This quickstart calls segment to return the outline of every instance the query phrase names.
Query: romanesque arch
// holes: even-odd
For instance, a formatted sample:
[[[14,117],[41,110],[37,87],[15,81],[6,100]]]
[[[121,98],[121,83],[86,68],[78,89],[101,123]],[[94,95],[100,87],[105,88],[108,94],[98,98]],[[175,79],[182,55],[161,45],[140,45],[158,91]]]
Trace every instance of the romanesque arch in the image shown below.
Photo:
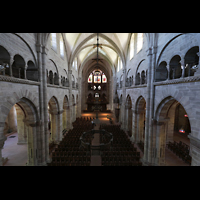
[[[174,97],[170,96],[169,96],[162,100],[157,108],[155,118],[154,127],[155,139],[154,137],[155,147],[155,154],[156,159],[155,161],[156,165],[165,165],[165,152],[166,144],[170,142],[181,140],[183,140],[189,145],[190,141],[189,143],[188,135],[189,135],[191,131],[190,120],[187,113],[185,109],[181,103],[177,101]]]
[[[25,97],[20,98],[19,96],[18,99],[13,103],[13,101],[10,101],[11,104],[2,110],[2,117],[4,117],[4,130],[2,134],[1,132],[1,138],[4,138],[1,142],[0,150],[2,151],[0,155],[0,158],[5,156],[7,158],[10,164],[8,165],[12,165],[12,159],[9,161],[10,157],[10,153],[6,153],[9,147],[3,147],[6,142],[7,137],[11,133],[19,132],[17,133],[18,141],[17,145],[27,144],[27,149],[26,151],[27,155],[27,159],[26,163],[21,164],[20,160],[18,161],[17,151],[17,150],[12,154],[16,154],[15,163],[17,166],[19,161],[19,165],[37,165],[39,161],[40,163],[41,161],[41,153],[43,152],[40,152],[41,147],[39,145],[38,141],[40,137],[40,130],[39,126],[40,126],[39,118],[36,106],[34,104],[31,100]],[[40,158],[38,158],[38,155],[40,155]],[[2,163],[0,162],[0,164],[4,164]]]
[[[63,128],[62,126],[63,131],[65,129],[69,129],[70,125],[70,114],[69,105],[69,101],[67,95],[64,96],[63,107],[62,122]]]
[[[126,130],[127,130],[130,137],[132,136],[132,104],[131,97],[128,95],[126,99],[125,109],[126,115]]]
[[[136,138],[135,138],[137,143],[140,142],[144,143],[145,135],[145,124],[146,108],[146,102],[143,96],[140,96],[136,102],[135,110],[136,114],[135,119],[135,125],[136,131],[135,129],[136,134]]]
[[[60,140],[61,138],[60,131],[61,133],[60,128],[61,128],[60,125],[60,121],[59,106],[57,98],[54,96],[49,100],[48,105],[49,121],[50,134],[49,137],[49,143],[53,143],[51,142],[58,143]]]

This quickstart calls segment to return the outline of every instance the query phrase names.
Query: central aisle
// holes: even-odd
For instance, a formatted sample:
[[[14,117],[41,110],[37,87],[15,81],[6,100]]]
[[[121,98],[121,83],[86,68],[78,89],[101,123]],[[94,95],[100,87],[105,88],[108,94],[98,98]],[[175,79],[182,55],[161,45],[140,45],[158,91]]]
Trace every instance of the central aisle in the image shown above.
[[[98,150],[92,150],[91,155],[91,162],[90,166],[99,166],[103,165],[101,163],[101,157],[98,152]],[[99,133],[95,133],[94,135],[94,139],[92,141],[92,146],[96,146],[100,145],[100,135]],[[100,125],[98,124],[97,124],[94,129],[97,130],[99,130]]]
[[[91,155],[91,162],[90,166],[102,166],[101,155],[100,155],[98,150],[92,150]],[[98,118],[100,123],[95,125],[94,130],[99,130],[100,124],[109,124],[109,118],[108,120],[107,116],[113,118],[112,114],[110,113],[98,113]],[[95,132],[94,137],[92,141],[92,146],[99,146],[100,144],[100,134]],[[89,115],[93,117],[96,118],[96,114],[95,113],[92,113],[88,114],[82,114],[82,117],[87,117],[85,116]]]

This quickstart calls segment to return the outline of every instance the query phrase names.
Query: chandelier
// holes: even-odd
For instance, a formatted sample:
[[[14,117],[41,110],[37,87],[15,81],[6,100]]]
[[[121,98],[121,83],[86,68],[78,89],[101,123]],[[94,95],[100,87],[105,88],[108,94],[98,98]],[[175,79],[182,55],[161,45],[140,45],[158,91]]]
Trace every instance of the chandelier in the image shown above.
[[[102,44],[99,44],[99,33],[97,33],[97,44],[93,44],[93,48],[96,48],[97,46],[97,59],[95,59],[97,62],[97,68],[98,66],[98,61],[102,60],[98,58],[98,51],[100,47],[102,50]]]

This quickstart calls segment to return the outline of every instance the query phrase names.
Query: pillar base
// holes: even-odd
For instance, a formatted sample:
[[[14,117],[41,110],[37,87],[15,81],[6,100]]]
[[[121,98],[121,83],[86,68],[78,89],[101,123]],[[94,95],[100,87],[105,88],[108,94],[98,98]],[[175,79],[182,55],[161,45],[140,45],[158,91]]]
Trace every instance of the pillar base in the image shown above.
[[[189,153],[192,158],[191,166],[200,166],[200,140],[196,138],[190,134],[189,133],[188,137],[190,140],[190,153]]]

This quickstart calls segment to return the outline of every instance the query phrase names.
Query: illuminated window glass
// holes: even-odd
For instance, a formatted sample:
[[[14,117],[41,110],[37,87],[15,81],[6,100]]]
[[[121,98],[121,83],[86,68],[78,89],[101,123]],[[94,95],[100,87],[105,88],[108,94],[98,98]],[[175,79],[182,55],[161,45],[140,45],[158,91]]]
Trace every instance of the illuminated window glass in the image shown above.
[[[99,97],[99,93],[97,93],[96,92],[95,97]]]
[[[55,51],[57,48],[57,42],[56,39],[57,41],[56,37],[56,33],[51,33],[51,45]]]
[[[118,72],[121,68],[122,70],[122,62],[120,57],[118,57],[118,61],[117,70]]]
[[[88,83],[92,83],[92,79],[93,75],[91,73],[88,78]]]
[[[77,57],[75,58],[74,59],[72,66],[73,68],[74,66],[75,70],[77,70],[78,62],[77,64],[78,60],[77,62]]]
[[[143,45],[143,33],[138,33],[137,36],[137,53],[142,49]]]
[[[130,45],[130,61],[134,56],[134,33],[133,33],[131,38]]]
[[[107,78],[104,73],[102,76],[102,81],[103,83],[107,83]]]
[[[94,86],[94,90],[96,90],[96,86]]]
[[[60,53],[61,57],[64,57],[64,45],[62,37],[60,39]]]
[[[93,75],[99,76],[102,74],[98,71],[97,71],[93,73],[95,74]]]
[[[99,84],[98,89],[99,90],[101,90],[101,86]]]
[[[95,74],[94,79],[94,83],[101,83],[101,76],[96,76]]]

